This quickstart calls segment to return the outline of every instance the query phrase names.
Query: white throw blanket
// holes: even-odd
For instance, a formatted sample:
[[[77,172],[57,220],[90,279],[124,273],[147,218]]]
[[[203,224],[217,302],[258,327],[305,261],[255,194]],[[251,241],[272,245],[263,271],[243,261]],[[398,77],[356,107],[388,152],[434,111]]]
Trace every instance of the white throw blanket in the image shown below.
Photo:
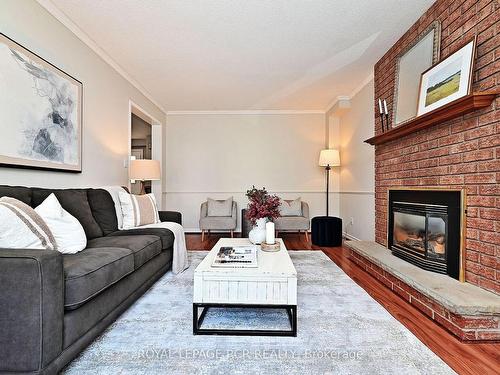
[[[173,251],[172,270],[174,274],[179,274],[189,267],[187,251],[185,240],[184,228],[180,224],[173,222],[163,222],[159,223],[146,225],[134,228],[134,229],[149,228],[163,228],[171,230],[174,235]],[[126,191],[121,187],[115,186],[102,187],[109,192],[114,202],[118,223],[118,228],[122,231],[123,223],[123,216],[118,195],[118,191]]]
[[[174,222],[160,222],[162,223],[150,224],[138,227],[136,228],[164,228],[168,229],[172,231],[174,235],[173,254],[172,266],[172,270],[174,274],[178,274],[182,272],[188,268],[189,264],[187,250],[185,240],[185,236],[183,227],[179,224]]]

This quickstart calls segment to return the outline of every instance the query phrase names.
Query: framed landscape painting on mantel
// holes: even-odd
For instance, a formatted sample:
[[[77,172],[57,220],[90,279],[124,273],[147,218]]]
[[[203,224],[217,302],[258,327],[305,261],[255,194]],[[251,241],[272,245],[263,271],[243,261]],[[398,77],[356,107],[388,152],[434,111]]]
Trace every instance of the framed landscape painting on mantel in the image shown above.
[[[422,74],[421,79],[417,114],[421,115],[429,112],[469,94],[471,90],[473,64],[475,51],[475,38],[464,46],[448,57],[430,68]]]
[[[55,170],[73,172],[81,172],[82,168],[81,156],[82,144],[82,105],[83,87],[82,83],[37,55],[0,33],[0,121],[2,128],[0,139],[0,165],[13,167]]]

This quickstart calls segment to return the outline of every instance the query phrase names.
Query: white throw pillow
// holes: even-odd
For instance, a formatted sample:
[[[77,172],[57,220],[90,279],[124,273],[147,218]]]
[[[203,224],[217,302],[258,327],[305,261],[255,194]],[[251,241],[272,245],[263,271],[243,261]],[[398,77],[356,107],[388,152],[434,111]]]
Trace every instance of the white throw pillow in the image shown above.
[[[123,187],[119,186],[104,186],[106,187],[102,187],[102,189],[107,190],[109,194],[110,194],[113,200],[113,202],[115,206],[116,215],[117,217],[118,229],[122,229],[123,227],[123,215],[120,202],[119,196],[119,192],[127,193],[125,189]]]
[[[46,223],[34,209],[19,200],[9,197],[2,197],[0,200],[0,248],[17,249],[36,249],[57,250],[57,243],[53,234]]]
[[[233,196],[225,200],[215,200],[207,197],[207,216],[212,217],[228,217],[232,216]]]
[[[144,225],[158,223],[160,222],[157,204],[153,194],[138,195],[130,194],[119,190],[118,194],[120,202],[122,214],[123,214],[123,229],[130,229]]]
[[[83,228],[79,221],[73,216],[63,209],[55,195],[52,193],[38,206],[34,209],[43,219],[54,235],[57,245],[57,250],[62,253],[67,254],[73,254],[83,250],[87,244],[87,239]]]
[[[283,216],[302,216],[302,206],[301,199],[300,197],[294,200],[281,200],[280,207],[279,206],[280,215]]]

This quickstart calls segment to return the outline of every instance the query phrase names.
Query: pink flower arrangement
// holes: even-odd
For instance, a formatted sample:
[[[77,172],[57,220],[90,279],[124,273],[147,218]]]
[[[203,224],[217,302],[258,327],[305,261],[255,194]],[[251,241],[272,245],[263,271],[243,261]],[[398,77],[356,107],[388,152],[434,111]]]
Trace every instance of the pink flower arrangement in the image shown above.
[[[271,195],[267,192],[265,188],[259,189],[255,188],[255,186],[252,186],[252,189],[248,190],[246,194],[249,200],[248,208],[246,214],[247,219],[255,226],[258,219],[265,218],[272,221],[280,216],[279,208],[280,204],[280,198],[275,195]]]

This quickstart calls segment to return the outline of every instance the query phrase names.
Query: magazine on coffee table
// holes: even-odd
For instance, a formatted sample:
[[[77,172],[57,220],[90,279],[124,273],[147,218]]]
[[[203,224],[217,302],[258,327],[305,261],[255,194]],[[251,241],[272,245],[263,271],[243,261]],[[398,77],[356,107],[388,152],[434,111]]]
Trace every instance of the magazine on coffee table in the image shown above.
[[[233,247],[221,247],[213,260],[212,267],[240,268],[254,268],[258,267],[257,256],[257,246],[235,246]]]

